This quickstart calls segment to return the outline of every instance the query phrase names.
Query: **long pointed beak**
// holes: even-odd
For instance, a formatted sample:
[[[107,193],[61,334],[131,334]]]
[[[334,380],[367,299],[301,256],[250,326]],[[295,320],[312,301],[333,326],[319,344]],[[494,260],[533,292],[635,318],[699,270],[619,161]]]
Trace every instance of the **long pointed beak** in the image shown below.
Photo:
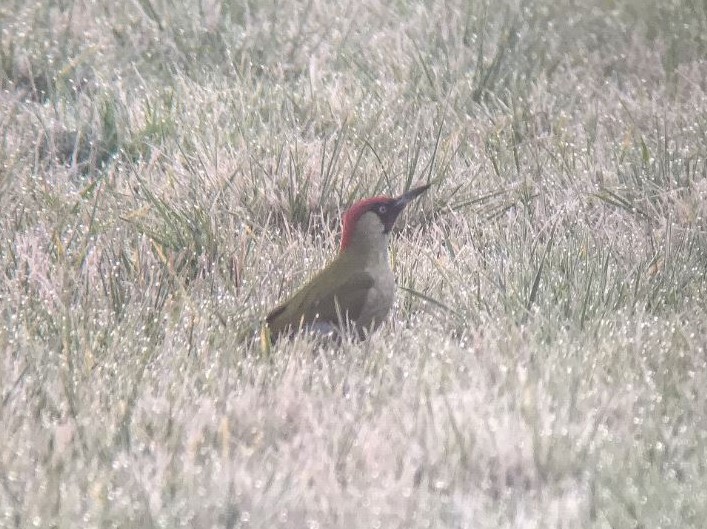
[[[390,209],[384,220],[384,232],[389,234],[397,218],[407,204],[426,191],[430,187],[430,183],[426,185],[420,186],[410,190],[393,201],[390,206]]]
[[[401,210],[410,202],[429,189],[431,183],[426,185],[420,186],[410,190],[397,198],[394,204],[394,208],[397,210]]]

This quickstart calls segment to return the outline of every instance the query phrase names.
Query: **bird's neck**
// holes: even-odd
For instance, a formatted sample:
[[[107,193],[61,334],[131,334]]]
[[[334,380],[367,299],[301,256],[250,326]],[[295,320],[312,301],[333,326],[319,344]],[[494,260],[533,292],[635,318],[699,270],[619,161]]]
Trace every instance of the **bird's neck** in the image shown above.
[[[380,237],[373,240],[357,240],[355,237],[342,253],[347,255],[356,260],[364,267],[389,267],[388,242],[388,238],[385,234]]]

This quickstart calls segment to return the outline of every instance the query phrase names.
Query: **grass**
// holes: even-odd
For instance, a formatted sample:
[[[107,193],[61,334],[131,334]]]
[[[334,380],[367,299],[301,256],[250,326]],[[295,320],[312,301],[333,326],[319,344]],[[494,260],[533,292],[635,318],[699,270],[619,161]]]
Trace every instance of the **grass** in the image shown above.
[[[697,1],[484,2],[330,3],[321,1],[168,3],[150,0],[118,4],[44,1],[3,3],[0,39],[0,274],[0,527],[570,527],[593,528],[702,527],[707,511],[707,308],[707,10]],[[357,199],[430,181],[434,187],[405,214],[390,250],[400,289],[390,321],[364,343],[346,342],[337,347],[302,337],[267,348],[258,336],[264,314],[336,253],[341,213]]]

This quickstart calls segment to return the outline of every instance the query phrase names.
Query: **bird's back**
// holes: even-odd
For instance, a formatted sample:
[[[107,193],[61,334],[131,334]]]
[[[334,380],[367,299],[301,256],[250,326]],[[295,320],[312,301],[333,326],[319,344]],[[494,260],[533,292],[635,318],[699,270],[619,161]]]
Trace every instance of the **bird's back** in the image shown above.
[[[341,327],[349,323],[354,324],[357,331],[372,330],[382,322],[389,312],[393,302],[395,283],[393,272],[390,268],[387,255],[372,261],[363,259],[339,256],[290,298],[271,311],[266,319],[271,335],[277,336],[283,333],[294,332],[301,328],[322,328]]]
[[[370,290],[375,282],[372,276],[354,263],[338,257],[314,277],[296,293],[269,313],[266,321],[272,335],[295,331],[302,327],[308,327],[315,323],[330,323],[337,326],[341,324],[340,318],[355,321],[360,315]]]

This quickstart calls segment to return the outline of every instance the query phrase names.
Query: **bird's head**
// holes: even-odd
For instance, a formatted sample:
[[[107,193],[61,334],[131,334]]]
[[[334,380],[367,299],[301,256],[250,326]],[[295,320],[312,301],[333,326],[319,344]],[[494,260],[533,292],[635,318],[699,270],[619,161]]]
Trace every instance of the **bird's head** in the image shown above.
[[[357,202],[346,211],[343,218],[343,228],[340,252],[344,252],[348,247],[361,245],[368,247],[383,245],[387,244],[387,238],[395,223],[397,218],[408,203],[426,191],[431,186],[427,184],[413,189],[398,197],[377,196]]]

